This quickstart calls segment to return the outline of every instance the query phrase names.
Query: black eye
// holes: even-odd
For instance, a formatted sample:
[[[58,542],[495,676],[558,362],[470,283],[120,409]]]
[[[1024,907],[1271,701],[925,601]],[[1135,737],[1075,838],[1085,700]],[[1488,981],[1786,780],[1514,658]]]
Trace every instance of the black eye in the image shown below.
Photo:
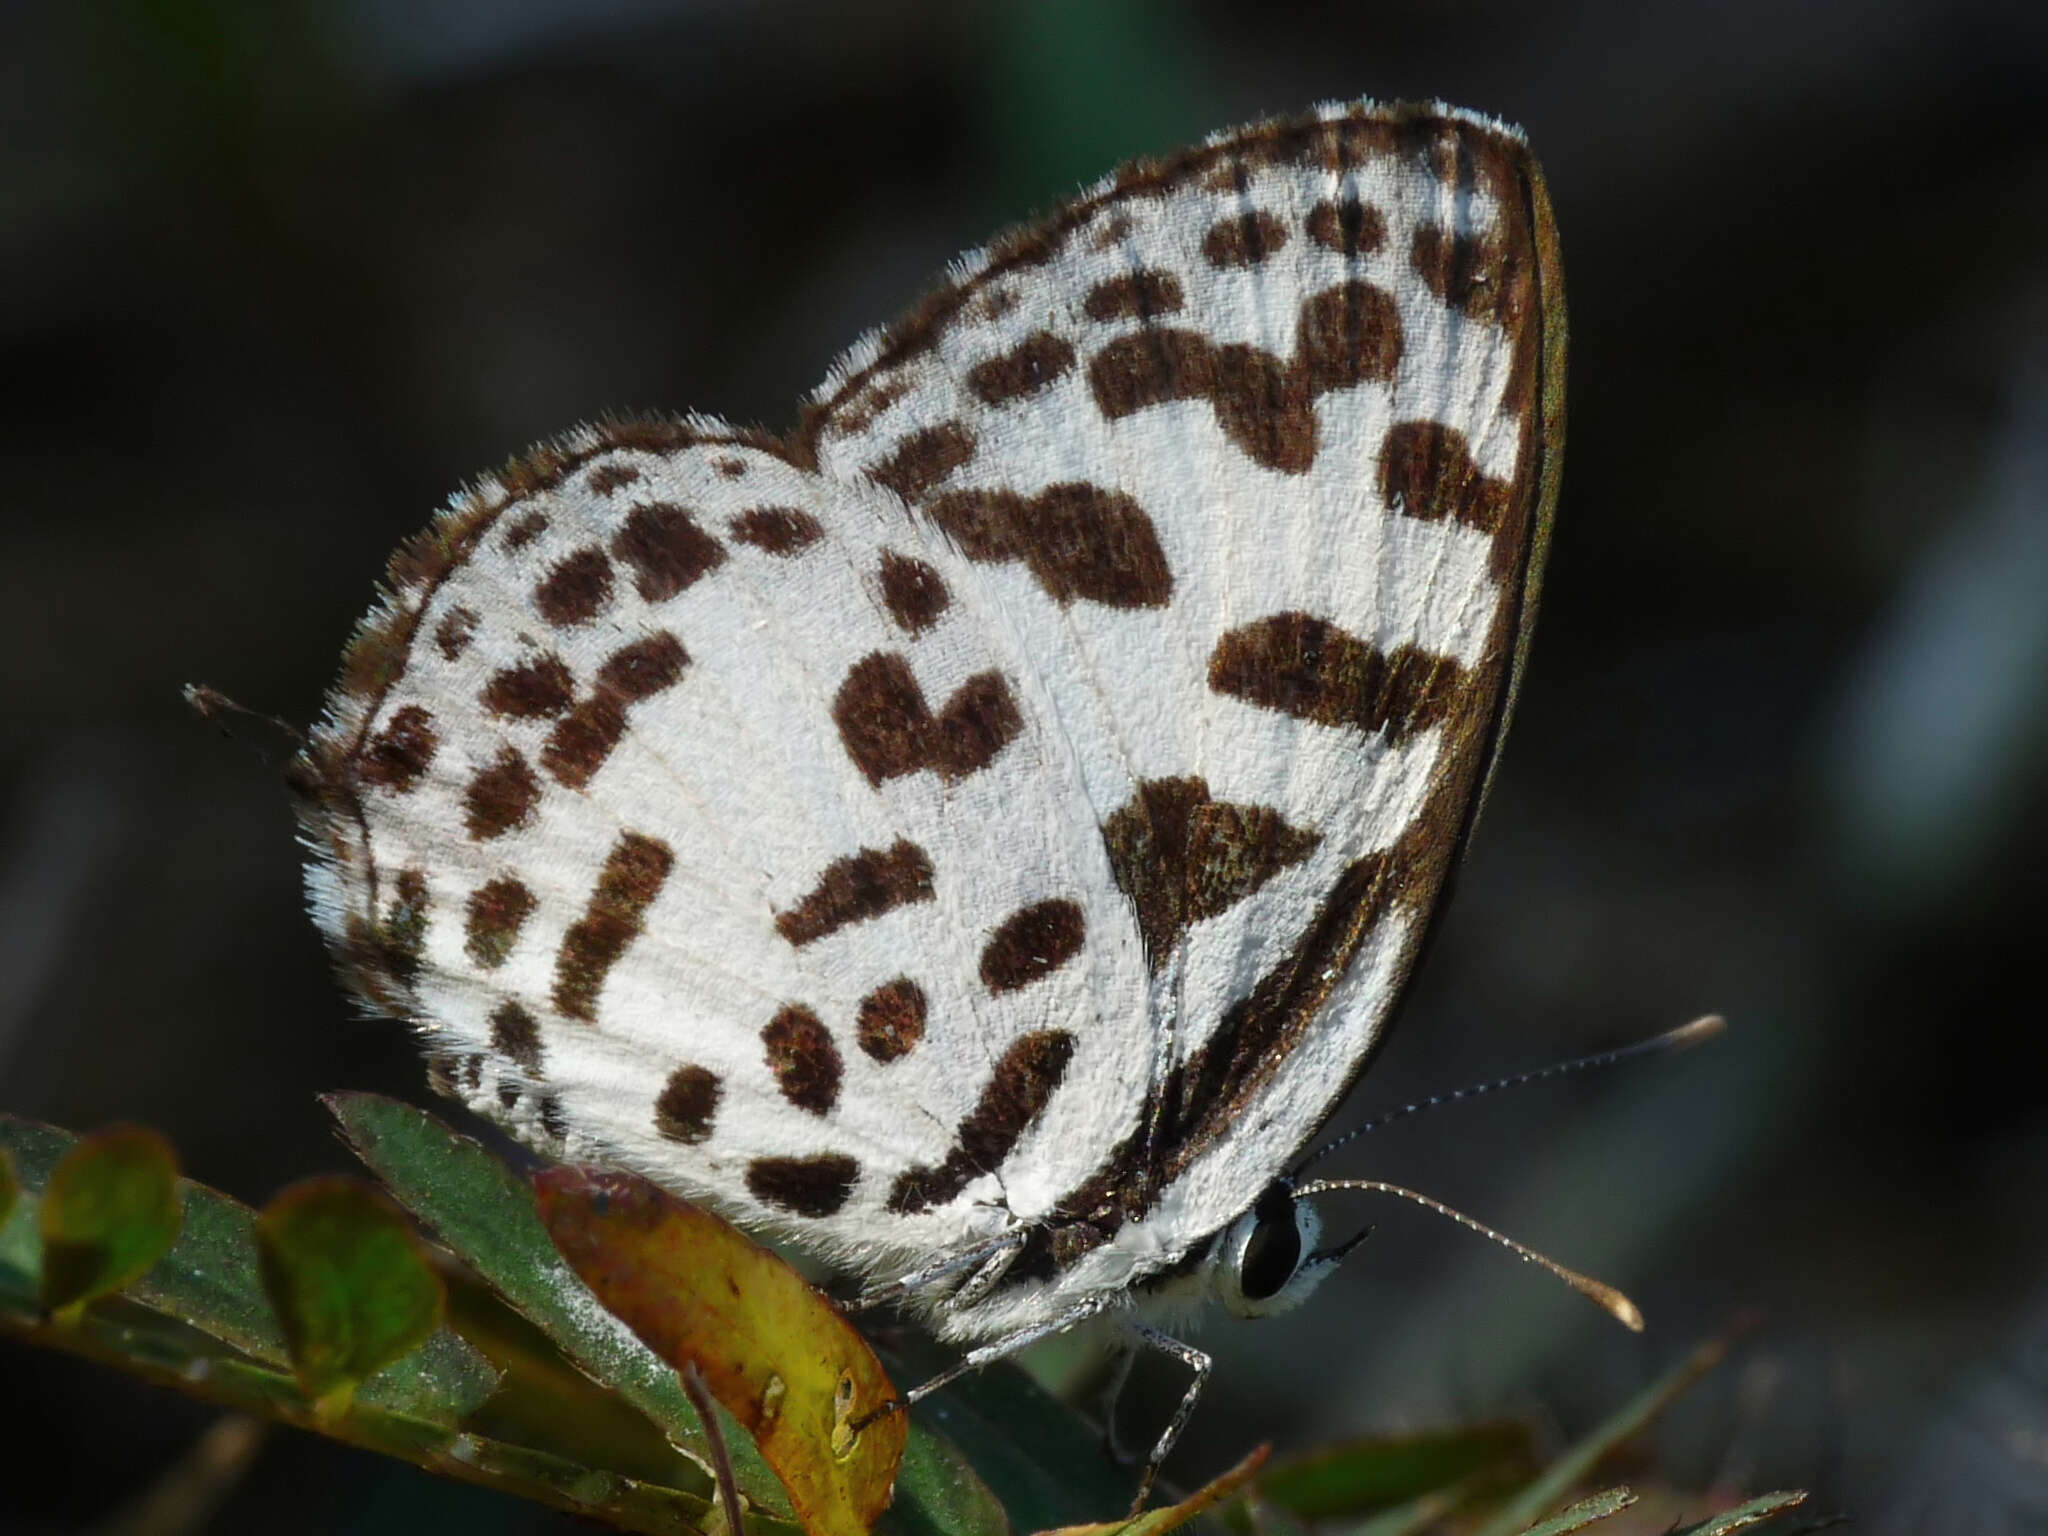
[[[1238,1278],[1238,1289],[1247,1300],[1257,1301],[1268,1299],[1281,1290],[1293,1275],[1301,1255],[1301,1239],[1292,1204],[1289,1200],[1275,1209],[1261,1212],[1245,1249]]]

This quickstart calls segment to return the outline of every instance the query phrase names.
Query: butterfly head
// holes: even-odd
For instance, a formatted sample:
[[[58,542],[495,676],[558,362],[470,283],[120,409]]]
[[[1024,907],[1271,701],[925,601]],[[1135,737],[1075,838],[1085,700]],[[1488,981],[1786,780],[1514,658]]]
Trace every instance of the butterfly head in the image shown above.
[[[1256,1204],[1224,1231],[1214,1270],[1214,1284],[1225,1307],[1237,1316],[1249,1318],[1272,1316],[1299,1306],[1370,1232],[1370,1228],[1331,1248],[1316,1248],[1323,1226],[1315,1208],[1284,1182],[1274,1182]]]

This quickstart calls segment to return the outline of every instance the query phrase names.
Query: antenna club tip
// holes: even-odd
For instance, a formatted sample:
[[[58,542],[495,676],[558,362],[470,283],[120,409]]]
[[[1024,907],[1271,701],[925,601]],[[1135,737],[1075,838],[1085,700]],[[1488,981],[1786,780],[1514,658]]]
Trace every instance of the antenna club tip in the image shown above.
[[[1706,1042],[1724,1033],[1728,1027],[1725,1017],[1719,1014],[1707,1014],[1675,1030],[1667,1037],[1673,1046],[1682,1048]]]
[[[1573,1274],[1571,1278],[1575,1288],[1593,1300],[1631,1332],[1642,1333],[1645,1329],[1645,1320],[1640,1310],[1632,1300],[1618,1289],[1586,1277]]]

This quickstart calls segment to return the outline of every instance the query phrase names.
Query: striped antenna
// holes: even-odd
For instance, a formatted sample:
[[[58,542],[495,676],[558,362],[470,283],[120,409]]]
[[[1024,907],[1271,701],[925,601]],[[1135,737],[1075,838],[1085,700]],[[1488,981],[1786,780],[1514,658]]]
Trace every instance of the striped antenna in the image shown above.
[[[1556,1077],[1694,1046],[1718,1036],[1726,1028],[1723,1016],[1710,1014],[1644,1041],[1422,1099],[1376,1117],[1311,1151],[1290,1173],[1289,1180],[1298,1179],[1303,1172],[1330,1153],[1369,1132],[1423,1111],[1476,1098],[1504,1089],[1518,1087]]]

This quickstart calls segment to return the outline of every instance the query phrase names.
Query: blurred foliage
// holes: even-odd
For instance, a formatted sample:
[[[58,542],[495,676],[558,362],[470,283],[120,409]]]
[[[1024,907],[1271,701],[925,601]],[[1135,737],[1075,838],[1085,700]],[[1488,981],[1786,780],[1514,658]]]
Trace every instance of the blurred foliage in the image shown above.
[[[259,1276],[286,1339],[302,1391],[323,1415],[341,1410],[362,1380],[416,1350],[441,1325],[446,1291],[409,1226],[395,1208],[358,1180],[322,1177],[293,1185],[275,1197],[256,1220]]]
[[[421,1241],[384,1197],[353,1180],[315,1179],[285,1190],[258,1216],[216,1192],[178,1179],[159,1139],[128,1128],[89,1139],[0,1115],[0,1154],[19,1169],[20,1196],[0,1227],[0,1327],[202,1397],[638,1532],[701,1533],[714,1526],[712,1465],[718,1454],[670,1367],[702,1368],[724,1405],[716,1441],[732,1453],[751,1530],[855,1536],[872,1526],[896,1536],[995,1536],[1053,1528],[1079,1536],[1156,1536],[1213,1511],[1241,1533],[1285,1522],[1379,1520],[1381,1530],[1425,1531],[1455,1512],[1480,1516],[1482,1536],[1577,1530],[1634,1501],[1619,1491],[1543,1518],[1721,1357],[1726,1340],[1711,1342],[1578,1445],[1539,1469],[1527,1430],[1510,1423],[1350,1442],[1264,1470],[1265,1448],[1181,1501],[1107,1524],[1078,1517],[1112,1496],[1089,1466],[1088,1432],[1011,1367],[996,1366],[919,1405],[906,1446],[900,1415],[852,1432],[861,1415],[895,1393],[865,1341],[791,1269],[730,1227],[628,1175],[558,1167],[536,1175],[539,1197],[487,1153],[421,1112],[371,1095],[330,1100],[352,1141],[449,1246],[454,1303]],[[57,1319],[39,1302],[47,1275],[46,1229],[89,1234],[108,1260]],[[591,1438],[583,1421],[591,1388],[693,1434]],[[1801,1497],[1777,1494],[1696,1528],[1701,1533],[1743,1530]]]
[[[45,1311],[63,1310],[122,1289],[151,1269],[176,1239],[183,1218],[175,1159],[167,1142],[146,1128],[117,1127],[80,1140],[55,1167],[42,1191],[40,1207],[41,1266],[40,1299]]]

